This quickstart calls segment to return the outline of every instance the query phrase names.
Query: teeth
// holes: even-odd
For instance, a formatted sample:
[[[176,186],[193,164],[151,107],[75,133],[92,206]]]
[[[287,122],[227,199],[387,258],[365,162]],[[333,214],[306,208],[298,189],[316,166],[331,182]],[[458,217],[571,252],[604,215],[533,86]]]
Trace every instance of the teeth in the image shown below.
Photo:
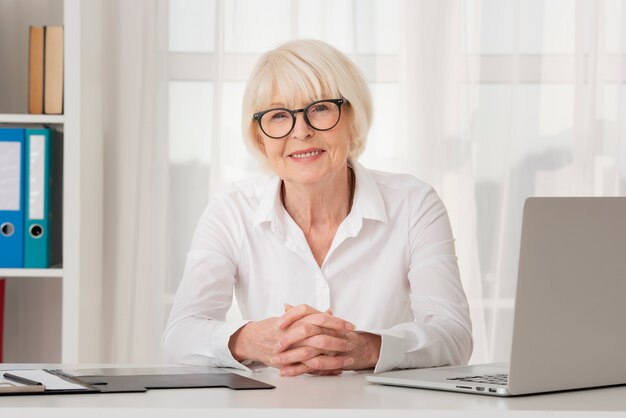
[[[292,157],[297,158],[306,158],[314,156],[319,154],[322,152],[319,150],[310,152],[307,153],[293,154]]]

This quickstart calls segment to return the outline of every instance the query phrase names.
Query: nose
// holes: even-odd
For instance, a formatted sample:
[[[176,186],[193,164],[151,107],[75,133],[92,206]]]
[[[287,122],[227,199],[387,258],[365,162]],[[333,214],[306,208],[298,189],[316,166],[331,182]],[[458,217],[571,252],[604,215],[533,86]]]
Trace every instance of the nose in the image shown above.
[[[295,124],[291,135],[293,138],[303,140],[308,138],[313,135],[313,129],[309,126],[304,117],[304,114],[301,112],[295,114]]]

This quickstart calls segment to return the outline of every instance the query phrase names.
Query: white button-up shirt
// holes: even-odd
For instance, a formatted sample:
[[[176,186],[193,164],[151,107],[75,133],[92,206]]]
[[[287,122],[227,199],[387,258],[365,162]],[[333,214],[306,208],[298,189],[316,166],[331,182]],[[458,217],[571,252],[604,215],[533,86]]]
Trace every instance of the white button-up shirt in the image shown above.
[[[280,199],[281,180],[274,175],[236,183],[230,190],[211,199],[197,226],[188,255],[183,278],[178,289],[163,339],[165,361],[220,367],[248,368],[233,358],[228,347],[230,336],[249,321],[282,316],[285,302],[292,305],[307,304],[321,311],[332,308],[333,314],[355,324],[358,330],[382,336],[382,346],[375,372],[393,369],[465,364],[472,351],[471,325],[467,300],[460,281],[452,234],[446,209],[432,187],[411,176],[371,171],[353,161],[356,182],[352,209],[338,229],[322,266],[318,265],[301,230],[285,210]],[[226,322],[225,317],[232,302],[234,290],[244,321]]]

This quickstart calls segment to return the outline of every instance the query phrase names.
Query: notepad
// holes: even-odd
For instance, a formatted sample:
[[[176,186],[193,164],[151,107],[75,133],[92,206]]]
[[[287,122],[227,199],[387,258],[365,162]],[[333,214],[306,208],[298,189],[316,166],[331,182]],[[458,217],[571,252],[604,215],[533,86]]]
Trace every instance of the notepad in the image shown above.
[[[46,391],[68,390],[77,391],[83,390],[85,391],[89,390],[85,386],[74,383],[43,369],[35,369],[31,370],[8,370],[5,372],[10,372],[11,374],[31,380],[42,384]]]

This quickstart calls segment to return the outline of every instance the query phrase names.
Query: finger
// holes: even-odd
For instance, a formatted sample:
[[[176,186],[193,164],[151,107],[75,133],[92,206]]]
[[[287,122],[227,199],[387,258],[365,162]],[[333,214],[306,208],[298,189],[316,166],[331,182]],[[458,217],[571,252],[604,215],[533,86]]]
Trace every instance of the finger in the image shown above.
[[[281,318],[281,322],[279,324],[279,328],[284,329],[291,325],[294,322],[311,314],[316,313],[322,313],[308,305],[302,304],[291,308],[284,313]]]
[[[280,369],[279,374],[282,376],[289,376],[291,377],[301,375],[307,373],[316,372],[304,363],[300,363],[293,365],[287,366]]]
[[[315,314],[309,316],[295,324],[287,330],[278,341],[275,349],[277,353],[281,352],[296,344],[300,343],[306,339],[320,334],[342,339],[348,341],[346,332],[350,332],[345,327],[354,327],[352,324],[340,318],[330,316],[323,314]],[[321,324],[321,325],[312,324],[311,322]],[[344,348],[339,351],[346,351]]]
[[[343,373],[343,370],[339,369],[335,369],[337,370],[316,370],[308,372],[307,373],[307,374],[319,376],[328,376],[339,375]]]
[[[311,314],[295,322],[298,323],[307,323],[315,325],[321,327],[335,330],[340,331],[353,331],[355,328],[354,324],[341,318],[333,316],[323,313],[314,313],[316,314]]]
[[[285,368],[280,369],[280,376],[295,376],[307,373],[306,374],[318,376],[333,376],[342,374],[343,370],[339,369],[331,370],[313,370],[309,367],[303,364],[300,364],[283,367]]]
[[[312,369],[317,370],[330,370],[341,369],[349,366],[354,363],[354,359],[350,357],[346,356],[331,356],[319,355],[303,362],[306,365]]]
[[[349,337],[348,336],[350,332],[351,331],[339,331],[328,328],[320,328],[320,331],[321,329],[323,335],[328,335],[336,338],[340,338],[349,341]]]
[[[287,303],[285,303],[284,306],[284,312],[286,312],[293,308],[293,305],[291,305]],[[333,315],[332,309],[330,308],[328,308],[324,313],[329,315]]]
[[[301,363],[314,357],[319,355],[321,353],[318,349],[308,346],[304,346],[291,349],[274,356],[270,360],[271,365],[281,365],[297,363]]]
[[[350,341],[340,338],[335,337],[328,335],[323,334],[319,334],[312,337],[302,340],[298,345],[311,347],[322,351],[329,352],[347,352],[353,350],[353,345]]]
[[[328,356],[336,356],[353,350],[353,344],[349,341],[343,339],[320,334],[306,339],[277,354],[270,359],[270,364],[276,367],[281,367],[278,365],[285,365],[303,362],[316,356],[322,354]]]
[[[305,323],[288,329],[278,341],[275,348],[275,352],[278,353],[284,351],[294,344],[295,344],[303,340],[323,332],[320,328],[314,325]]]

